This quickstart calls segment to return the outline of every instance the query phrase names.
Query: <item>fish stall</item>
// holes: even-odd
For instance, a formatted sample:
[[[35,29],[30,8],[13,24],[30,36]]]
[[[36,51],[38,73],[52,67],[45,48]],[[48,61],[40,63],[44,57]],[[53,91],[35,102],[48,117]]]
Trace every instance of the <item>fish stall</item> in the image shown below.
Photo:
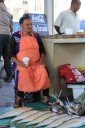
[[[85,57],[83,56],[85,53],[85,35],[50,35],[48,36],[42,36],[42,39],[44,43],[46,50],[46,59],[45,61],[49,71],[49,75],[51,82],[50,94],[53,102],[52,103],[51,105],[48,105],[41,102],[32,103],[28,103],[28,105],[17,108],[9,107],[0,109],[0,128],[77,128],[75,127],[81,128],[85,128],[85,101],[84,103],[85,96],[85,92],[79,96],[75,100],[71,101],[69,99],[67,94],[70,94],[69,91],[65,92],[65,97],[64,102],[61,97],[62,93],[62,88],[59,92],[57,84],[58,78],[57,69],[60,65],[64,63],[64,64],[69,62],[71,64],[75,66],[79,66],[77,65],[78,63],[81,67],[82,66],[85,64]],[[83,101],[81,100],[82,98],[83,100]],[[79,60],[80,57],[80,62]],[[55,71],[56,68],[56,72]]]
[[[0,128],[75,128],[77,127],[82,128],[80,127],[85,128],[85,115],[84,117],[85,111],[85,104],[83,103],[78,103],[74,100],[73,102],[69,100],[69,99],[67,96],[65,101],[62,101],[60,97],[60,92],[58,96],[58,97],[54,95],[51,97],[55,99],[54,100],[51,106],[41,103],[29,103],[29,106],[24,106],[16,108],[11,107],[0,110]]]

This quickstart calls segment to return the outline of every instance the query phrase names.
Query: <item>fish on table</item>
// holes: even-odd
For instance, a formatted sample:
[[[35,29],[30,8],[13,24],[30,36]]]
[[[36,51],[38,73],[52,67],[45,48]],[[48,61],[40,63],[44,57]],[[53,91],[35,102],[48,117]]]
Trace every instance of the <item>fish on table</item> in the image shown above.
[[[45,126],[51,123],[57,119],[59,119],[63,117],[67,116],[67,114],[61,114],[59,115],[55,115],[43,121],[36,125],[36,127]]]
[[[55,115],[56,117],[57,115],[57,114],[53,112],[48,112],[50,113],[45,113],[47,114],[42,115],[35,119],[26,124],[26,126],[39,123],[46,119]]]
[[[38,111],[37,113],[33,114],[30,116],[25,118],[18,122],[18,124],[22,123],[29,122],[35,119],[44,114],[48,113],[50,111]]]
[[[62,118],[56,120],[50,124],[45,127],[46,128],[52,128],[57,127],[64,122],[68,120],[70,120],[74,118],[77,118],[75,117],[69,116],[67,115],[66,117],[62,117]]]
[[[56,128],[74,128],[79,127],[85,125],[85,117],[79,117],[81,118],[77,118],[69,120],[65,122],[61,125],[58,127]]]
[[[12,118],[11,123],[17,121],[18,121],[27,117],[33,114],[39,112],[36,110],[29,110],[31,111],[27,111],[20,114],[13,119]]]
[[[68,107],[67,111],[68,109],[68,114],[71,114],[72,113],[77,115],[77,113],[76,109],[72,106]]]
[[[0,115],[0,119],[12,117],[16,116],[24,112],[32,110],[32,108],[26,107],[17,107],[19,108],[15,108]]]

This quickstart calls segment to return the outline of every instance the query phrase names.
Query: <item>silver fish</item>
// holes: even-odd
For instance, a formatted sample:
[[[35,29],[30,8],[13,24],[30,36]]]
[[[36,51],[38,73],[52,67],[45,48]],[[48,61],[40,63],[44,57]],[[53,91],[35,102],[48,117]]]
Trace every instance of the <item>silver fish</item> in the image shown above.
[[[72,119],[72,117],[70,116],[65,116],[67,117],[63,117],[61,118],[56,120],[50,124],[45,127],[46,128],[52,128],[57,127],[65,121]]]
[[[76,109],[72,106],[71,105],[68,109],[68,113],[72,113],[77,115],[77,113]]]
[[[0,114],[0,119],[11,117],[16,116],[24,112],[31,110],[33,108],[24,107],[20,107],[18,108],[14,108],[14,109],[4,113],[1,115]]]
[[[53,104],[51,108],[51,111],[54,112],[58,113],[59,111],[59,106],[57,104]]]
[[[65,122],[61,125],[57,128],[72,128],[79,127],[85,125],[85,117],[83,118],[77,118],[69,120]]]
[[[28,117],[23,119],[24,120],[19,121],[18,124],[31,121],[35,119],[44,114],[48,113],[48,111],[38,111],[37,113],[33,114],[32,115]]]
[[[75,104],[75,109],[79,111],[81,108],[82,110],[82,104],[77,104],[76,106]]]
[[[25,118],[33,114],[39,112],[36,110],[32,110],[22,113],[16,117],[11,121],[11,123]]]
[[[55,115],[56,117],[57,114],[52,112],[48,112],[50,113],[47,113],[43,115],[42,115],[39,117],[26,124],[26,126],[33,124],[35,124],[39,123],[44,120],[50,117]]]
[[[62,114],[60,115],[55,115],[43,121],[37,125],[36,126],[36,127],[45,126],[51,123],[57,119],[59,119],[59,118],[67,116],[67,114]]]
[[[64,106],[63,102],[58,98],[57,97],[53,95],[53,96],[56,100],[57,101],[55,102],[60,104],[60,106]]]

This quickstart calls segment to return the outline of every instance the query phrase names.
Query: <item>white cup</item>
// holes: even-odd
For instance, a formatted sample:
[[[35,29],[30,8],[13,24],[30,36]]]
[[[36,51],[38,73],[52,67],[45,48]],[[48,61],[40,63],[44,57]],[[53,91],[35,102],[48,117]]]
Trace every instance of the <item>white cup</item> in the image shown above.
[[[72,35],[73,33],[73,28],[66,28],[65,31],[66,35]]]
[[[23,61],[26,66],[27,67],[29,63],[29,59],[31,59],[27,57],[23,57]]]

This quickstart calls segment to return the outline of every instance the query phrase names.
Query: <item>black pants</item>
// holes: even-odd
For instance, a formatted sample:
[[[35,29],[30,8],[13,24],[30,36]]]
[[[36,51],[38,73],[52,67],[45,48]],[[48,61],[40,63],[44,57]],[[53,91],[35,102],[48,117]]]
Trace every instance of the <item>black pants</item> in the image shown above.
[[[43,96],[49,96],[49,89],[44,89],[46,90],[42,90]],[[22,98],[24,98],[24,92],[22,91],[18,91],[17,95]]]
[[[0,59],[1,57],[2,56],[4,60],[4,66],[7,76],[11,77],[12,75],[11,61],[8,56],[8,49],[9,45],[10,35],[8,35],[0,34]]]

